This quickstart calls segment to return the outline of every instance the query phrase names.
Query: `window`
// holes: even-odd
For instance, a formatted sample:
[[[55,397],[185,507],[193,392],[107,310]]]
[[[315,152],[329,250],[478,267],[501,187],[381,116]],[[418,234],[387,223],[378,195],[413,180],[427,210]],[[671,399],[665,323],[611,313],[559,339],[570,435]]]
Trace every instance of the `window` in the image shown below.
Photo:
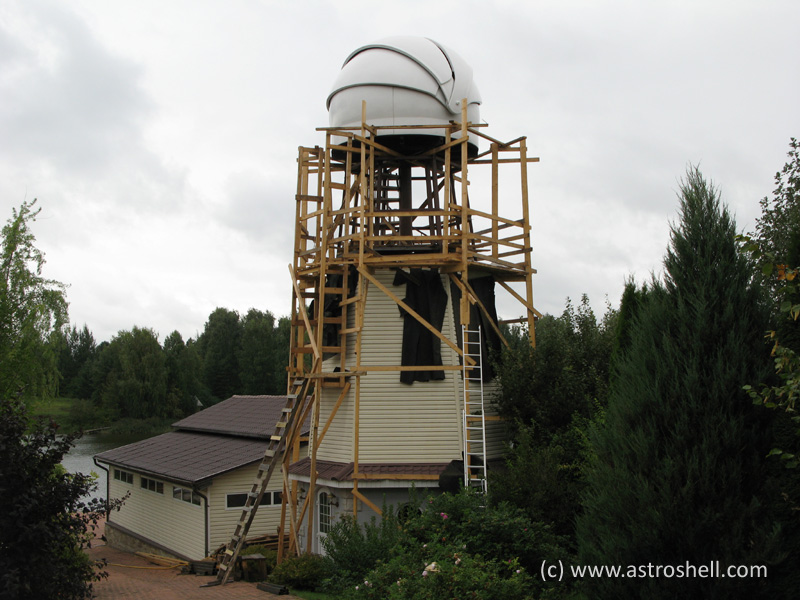
[[[231,494],[226,494],[226,508],[230,509],[235,508],[241,508],[245,506],[248,494],[244,493],[235,493]]]
[[[415,506],[410,503],[403,503],[397,511],[397,519],[401,524],[405,524],[412,516],[418,515],[422,513],[421,509]]]
[[[329,495],[325,492],[321,492],[319,496],[319,500],[318,504],[319,508],[319,532],[323,534],[329,533],[331,526],[331,507]]]
[[[164,494],[163,487],[163,483],[149,478],[141,477],[140,480],[140,484],[141,488],[161,494]]]
[[[243,508],[246,504],[248,493],[231,493],[226,495],[226,508],[228,509]],[[262,506],[277,505],[281,505],[282,501],[282,491],[265,491],[260,504]]]
[[[266,491],[263,496],[261,504],[264,505],[281,505],[282,491]]]
[[[179,500],[199,506],[201,505],[201,496],[196,492],[191,489],[173,486],[173,498]]]
[[[133,485],[134,478],[133,474],[128,472],[117,469],[114,469],[114,479],[130,485]]]

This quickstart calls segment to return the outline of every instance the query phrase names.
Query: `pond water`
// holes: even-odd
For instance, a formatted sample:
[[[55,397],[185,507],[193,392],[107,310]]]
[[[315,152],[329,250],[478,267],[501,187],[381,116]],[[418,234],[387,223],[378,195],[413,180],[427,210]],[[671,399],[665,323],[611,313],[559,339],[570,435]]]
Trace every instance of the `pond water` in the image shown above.
[[[107,475],[106,471],[95,464],[93,458],[98,453],[132,443],[152,436],[152,434],[144,435],[118,435],[102,431],[96,433],[86,434],[76,441],[74,446],[68,454],[62,459],[62,465],[70,472],[75,473],[90,474],[94,473],[98,476],[96,489],[86,499],[96,498],[105,499]]]

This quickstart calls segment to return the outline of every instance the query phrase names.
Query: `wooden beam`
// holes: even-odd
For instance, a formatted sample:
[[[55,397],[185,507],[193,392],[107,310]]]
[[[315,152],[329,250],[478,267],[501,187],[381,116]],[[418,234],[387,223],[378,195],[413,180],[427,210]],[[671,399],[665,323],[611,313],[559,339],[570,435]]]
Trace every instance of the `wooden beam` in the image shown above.
[[[382,512],[380,508],[379,508],[367,498],[359,491],[355,487],[352,491],[353,495],[359,499],[366,504],[374,511],[380,516],[382,516]]]
[[[296,296],[298,300],[298,308],[309,335],[309,339],[312,346],[315,358],[320,359],[321,356],[312,332],[304,302],[302,301],[303,295],[299,288],[295,274],[295,272],[291,264],[289,266],[289,270],[292,277],[292,281]]]
[[[374,285],[377,287],[416,320],[449,346],[460,356],[463,356],[463,351],[453,342],[446,337],[438,330],[429,323],[426,319],[421,316],[389,289],[378,280],[364,267],[359,264],[358,271]]]
[[[461,365],[436,365],[414,366],[386,365],[374,365],[366,366],[362,365],[361,370],[367,372],[391,372],[414,371],[429,371],[452,370],[460,370],[462,369]],[[474,363],[473,359],[470,360]]]
[[[440,475],[424,474],[393,474],[389,475],[385,474],[369,473],[363,473],[359,475],[359,479],[366,480],[423,480],[427,481],[434,480],[438,481]]]
[[[487,309],[469,284],[461,281],[453,274],[450,274],[450,278],[461,288],[463,294],[468,292],[468,296],[471,296],[490,324],[501,340],[507,348],[510,348],[510,344],[505,338]]]
[[[347,381],[339,396],[335,405],[327,419],[318,440],[315,440],[313,452],[316,453],[324,438],[327,431],[330,426],[333,419],[342,403],[344,398],[351,388],[351,382]]]
[[[531,305],[506,283],[502,281],[497,282],[504,288],[522,304],[530,311],[534,313],[538,318],[542,317],[542,314]]]

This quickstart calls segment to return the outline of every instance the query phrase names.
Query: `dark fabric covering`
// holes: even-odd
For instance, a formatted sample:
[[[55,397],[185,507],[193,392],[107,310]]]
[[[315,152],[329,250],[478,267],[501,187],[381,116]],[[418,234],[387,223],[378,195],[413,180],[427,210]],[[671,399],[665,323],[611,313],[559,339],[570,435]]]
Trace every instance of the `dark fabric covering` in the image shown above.
[[[438,269],[425,270],[421,269],[412,269],[408,272],[397,270],[393,284],[397,286],[406,284],[406,296],[403,301],[440,332],[442,329],[448,296],[442,284]],[[442,365],[441,340],[404,310],[399,308],[404,320],[401,366],[427,365],[434,366]],[[402,383],[411,384],[416,381],[445,380],[445,371],[402,371],[399,378]]]
[[[479,325],[481,329],[481,349],[483,360],[482,380],[486,382],[494,378],[496,373],[493,364],[494,357],[498,355],[501,349],[501,339],[484,313],[476,303],[470,307],[470,329],[476,329]],[[494,323],[498,323],[495,298],[495,282],[493,276],[486,276],[469,280],[469,284],[478,299],[482,302]],[[461,290],[455,283],[451,283],[451,293],[456,326],[457,343],[462,347],[461,332],[461,324],[459,305],[461,297]]]
[[[329,318],[337,318],[342,315],[342,311],[339,294],[329,294],[324,294],[323,309],[324,317]],[[322,340],[322,346],[337,347],[340,345],[340,325],[335,323],[326,323],[323,325]],[[354,267],[350,265],[348,276],[348,283],[347,298],[354,297],[357,288],[358,280],[358,270]],[[330,288],[342,288],[343,276],[338,274],[331,274],[326,277],[325,287]],[[316,317],[315,301],[311,301],[309,308],[309,312],[312,319]],[[323,358],[327,358],[334,355],[330,353],[325,353]]]

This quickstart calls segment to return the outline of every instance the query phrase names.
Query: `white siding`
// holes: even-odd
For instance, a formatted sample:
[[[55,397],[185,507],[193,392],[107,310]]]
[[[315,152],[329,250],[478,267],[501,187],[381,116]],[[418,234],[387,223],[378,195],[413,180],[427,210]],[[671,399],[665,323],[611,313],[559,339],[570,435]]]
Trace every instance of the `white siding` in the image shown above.
[[[193,559],[202,559],[205,555],[205,512],[204,507],[172,498],[173,484],[151,477],[147,478],[162,482],[164,493],[160,494],[140,488],[141,476],[135,472],[133,486],[113,479],[114,467],[109,470],[109,493],[111,498],[122,498],[129,490],[132,494],[124,503],[119,512],[111,512],[110,520],[147,539],[163,546],[180,555]]]
[[[388,462],[445,462],[461,457],[461,428],[458,404],[460,400],[460,371],[445,371],[446,380],[403,384],[399,381],[400,371],[373,371],[361,378],[359,433],[359,463]],[[400,366],[403,334],[403,318],[396,303],[375,286],[370,286],[367,297],[362,338],[362,366]],[[352,389],[340,408],[318,454],[321,459],[349,462],[353,460],[355,396],[355,381]],[[324,423],[339,394],[339,389],[323,389],[320,426]],[[376,277],[401,298],[405,295],[404,286],[393,287],[394,270],[381,270]],[[448,298],[443,331],[450,339],[454,339],[452,306]],[[442,358],[445,365],[458,364],[457,355],[446,345],[442,343]],[[349,343],[347,361],[351,369],[355,369],[356,359],[353,344]],[[449,279],[443,276],[442,282],[449,295]],[[355,311],[351,310],[348,315],[351,319]]]
[[[209,500],[210,540],[209,551],[213,552],[220,546],[229,542],[242,513],[242,508],[226,509],[226,495],[230,493],[248,493],[251,489],[257,472],[258,462],[214,478],[212,485],[205,491]],[[252,537],[264,534],[275,534],[280,521],[281,505],[262,505],[258,507],[255,517],[247,536]],[[268,491],[280,491],[282,487],[282,478],[280,466],[275,471],[267,488]]]
[[[400,383],[400,371],[373,371],[360,378],[359,463],[404,462],[445,462],[461,458],[463,436],[461,410],[463,399],[461,369],[445,371],[445,380],[414,383],[410,385]],[[403,318],[396,303],[374,285],[370,285],[365,308],[361,365],[366,366],[400,366],[403,332]],[[355,377],[351,390],[342,403],[322,444],[318,455],[319,459],[346,462],[354,460]],[[499,457],[503,451],[504,425],[490,421],[487,425],[487,458]],[[320,414],[320,433],[340,393],[339,388],[323,388]],[[375,276],[401,299],[405,294],[405,286],[392,286],[394,270],[381,270]],[[448,299],[442,332],[451,340],[456,340],[452,301]],[[441,343],[443,365],[460,365],[458,356],[447,344]],[[494,414],[491,399],[499,391],[495,381],[485,384],[485,403],[488,414]],[[348,337],[347,364],[350,370],[356,369],[355,334]],[[354,304],[348,310],[348,327],[354,327]],[[448,276],[442,276],[442,284],[450,296],[450,282]],[[334,365],[332,360],[326,364],[326,370],[332,370]]]

